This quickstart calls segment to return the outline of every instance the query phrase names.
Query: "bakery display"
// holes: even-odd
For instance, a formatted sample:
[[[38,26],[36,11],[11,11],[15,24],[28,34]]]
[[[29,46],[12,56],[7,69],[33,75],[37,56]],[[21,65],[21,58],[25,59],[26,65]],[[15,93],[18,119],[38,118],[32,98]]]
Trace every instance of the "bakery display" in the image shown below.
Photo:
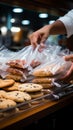
[[[55,84],[53,84],[54,78],[56,77],[56,73],[54,72],[57,72],[57,74],[64,70],[65,67],[64,67],[60,65],[62,64],[58,65],[59,62],[57,62],[54,60],[56,62],[52,62],[49,64],[50,61],[45,63],[46,57],[48,58],[46,54],[44,60],[42,55],[42,58],[37,55],[35,57],[31,55],[30,60],[29,58],[25,58],[25,56],[23,53],[21,57],[22,58],[15,58],[18,57],[16,54],[16,57],[11,59],[11,58],[7,60],[3,66],[2,67],[2,62],[0,65],[1,65],[0,72],[0,115],[1,113],[3,118],[6,117],[4,113],[4,112],[9,116],[8,112],[10,113],[11,110],[13,110],[15,114],[16,111],[17,113],[16,109],[18,109],[18,113],[19,112],[24,111],[28,111],[28,109],[31,109],[44,103],[48,101],[53,99],[51,98],[54,91],[57,88]],[[18,56],[20,57],[20,55]],[[53,59],[52,57],[51,59]],[[13,112],[12,113],[13,115]]]

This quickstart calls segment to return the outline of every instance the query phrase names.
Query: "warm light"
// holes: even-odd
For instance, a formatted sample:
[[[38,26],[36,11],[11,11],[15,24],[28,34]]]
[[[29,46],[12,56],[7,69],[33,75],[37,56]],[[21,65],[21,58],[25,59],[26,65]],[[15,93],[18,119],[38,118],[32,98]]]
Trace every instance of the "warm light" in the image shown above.
[[[46,13],[40,13],[39,16],[41,18],[47,18],[48,16],[48,14]]]
[[[50,24],[54,23],[56,21],[54,20],[50,20],[49,23]]]
[[[22,23],[24,25],[29,25],[30,23],[30,21],[28,20],[23,20]]]
[[[15,8],[14,7],[13,12],[18,13],[22,13],[23,11],[23,9],[21,8]]]
[[[7,27],[4,26],[2,27],[1,28],[2,35],[6,35],[7,31]]]
[[[16,22],[15,21],[15,19],[13,18],[9,21],[12,23]]]
[[[21,29],[18,27],[11,27],[11,32],[19,32]]]

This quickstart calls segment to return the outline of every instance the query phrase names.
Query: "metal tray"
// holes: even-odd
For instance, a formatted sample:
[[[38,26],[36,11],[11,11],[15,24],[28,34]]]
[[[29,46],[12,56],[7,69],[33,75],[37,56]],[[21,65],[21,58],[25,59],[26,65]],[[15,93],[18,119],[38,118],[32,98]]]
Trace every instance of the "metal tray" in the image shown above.
[[[69,83],[61,82],[54,82],[54,87],[51,89],[45,89],[41,90],[44,92],[44,95],[38,98],[32,99],[28,101],[26,101],[22,103],[18,103],[16,106],[7,108],[2,110],[0,110],[0,121],[1,121],[7,118],[23,111],[24,112],[28,111],[29,110],[33,110],[34,108],[44,104],[47,102],[54,101],[55,100],[59,100],[59,99],[64,97],[65,96],[69,95],[69,94],[73,93],[73,85]]]

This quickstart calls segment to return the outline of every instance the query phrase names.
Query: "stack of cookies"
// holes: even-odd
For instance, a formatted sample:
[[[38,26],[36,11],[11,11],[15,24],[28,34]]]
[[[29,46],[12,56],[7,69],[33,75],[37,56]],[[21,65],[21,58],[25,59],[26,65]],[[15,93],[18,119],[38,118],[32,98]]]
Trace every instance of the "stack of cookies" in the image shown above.
[[[11,107],[16,106],[16,102],[10,99],[7,99],[6,96],[6,91],[2,89],[4,88],[8,86],[9,86],[13,85],[15,81],[12,79],[5,80],[1,79],[0,80],[0,109],[3,109]]]
[[[3,109],[11,107],[16,106],[16,102],[10,99],[7,99],[6,96],[6,92],[4,90],[0,90],[0,109]]]
[[[20,92],[21,91],[24,92],[24,91],[28,93],[30,94],[28,95],[30,95],[32,99],[37,98],[43,96],[43,94],[42,89],[43,89],[42,85],[34,83],[25,83],[21,85],[20,84],[18,88]]]
[[[9,73],[6,75],[6,79],[14,79],[15,81],[19,81],[23,82],[27,80],[28,71],[28,67],[26,67],[26,63],[25,60],[12,60],[6,63],[8,66],[7,70],[5,70]]]
[[[0,109],[10,108],[11,107],[15,106],[19,103],[24,102],[28,100],[31,100],[31,96],[26,92],[23,92],[19,91],[18,86],[21,84],[17,82],[16,82],[12,79],[0,79],[0,84],[1,82],[0,87]]]
[[[20,103],[30,100],[36,98],[43,96],[44,93],[42,91],[43,88],[42,85],[33,83],[21,83],[14,81],[16,80],[10,79],[0,79],[0,84],[1,82],[0,87],[0,109],[3,109],[13,107]]]
[[[32,83],[36,83],[42,85],[43,87],[43,88],[47,89],[48,88],[52,88],[53,87],[52,80],[53,74],[47,69],[49,68],[44,67],[46,68],[38,69],[37,70],[35,69],[32,74],[34,77],[32,80]]]

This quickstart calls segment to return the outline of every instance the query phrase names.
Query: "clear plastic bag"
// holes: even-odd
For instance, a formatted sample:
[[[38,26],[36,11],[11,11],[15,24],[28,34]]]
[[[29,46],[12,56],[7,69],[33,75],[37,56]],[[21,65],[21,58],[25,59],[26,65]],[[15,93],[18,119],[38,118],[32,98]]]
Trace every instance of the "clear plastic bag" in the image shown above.
[[[25,47],[24,48],[17,52],[13,52],[5,48],[2,51],[1,49],[0,55],[1,53],[0,62],[0,68],[1,74],[4,78],[4,74],[8,73],[6,71],[6,69],[11,66],[7,64],[12,62],[10,61],[15,61],[13,62],[17,64],[18,61],[19,65],[23,66],[19,68],[18,66],[18,69],[22,68],[20,69],[25,69],[26,67],[29,72],[29,74],[33,74],[31,73],[34,72],[36,70],[41,68],[42,69],[46,67],[47,67],[47,69],[54,75],[60,74],[58,75],[60,75],[65,73],[69,68],[71,64],[71,62],[68,62],[63,59],[63,56],[62,56],[58,54],[62,54],[60,48],[57,46],[53,46],[49,45],[45,47],[47,48],[44,48],[42,52],[40,52],[38,51],[39,47],[39,44],[35,50],[32,49],[34,48],[30,45]],[[31,65],[32,62],[34,66]],[[3,75],[2,73],[3,71]],[[63,52],[64,54],[64,51]],[[45,70],[46,72],[46,69]]]
[[[30,68],[31,67],[28,67],[26,60],[31,48],[31,46],[28,46],[26,47],[21,50],[17,52],[13,52],[7,49],[3,49],[1,52],[0,63],[0,75],[3,79],[4,78],[10,73],[6,70],[10,67],[14,68],[12,69],[17,68],[18,70],[19,71],[23,74],[23,76],[24,79],[23,80],[27,79],[26,78],[24,69],[25,70],[26,68],[29,72]],[[15,73],[15,70],[14,71]]]
[[[39,66],[32,70],[30,73],[31,74],[36,76],[36,73],[39,73],[37,75],[38,77],[43,70],[43,73],[47,73],[44,75],[49,76],[49,71],[51,75],[52,73],[52,77],[57,78],[57,79],[61,77],[62,75],[66,74],[67,71],[70,67],[72,63],[73,62],[67,61],[66,62],[63,58],[63,57],[56,56],[56,59],[51,60],[50,63],[48,60],[46,63]]]

